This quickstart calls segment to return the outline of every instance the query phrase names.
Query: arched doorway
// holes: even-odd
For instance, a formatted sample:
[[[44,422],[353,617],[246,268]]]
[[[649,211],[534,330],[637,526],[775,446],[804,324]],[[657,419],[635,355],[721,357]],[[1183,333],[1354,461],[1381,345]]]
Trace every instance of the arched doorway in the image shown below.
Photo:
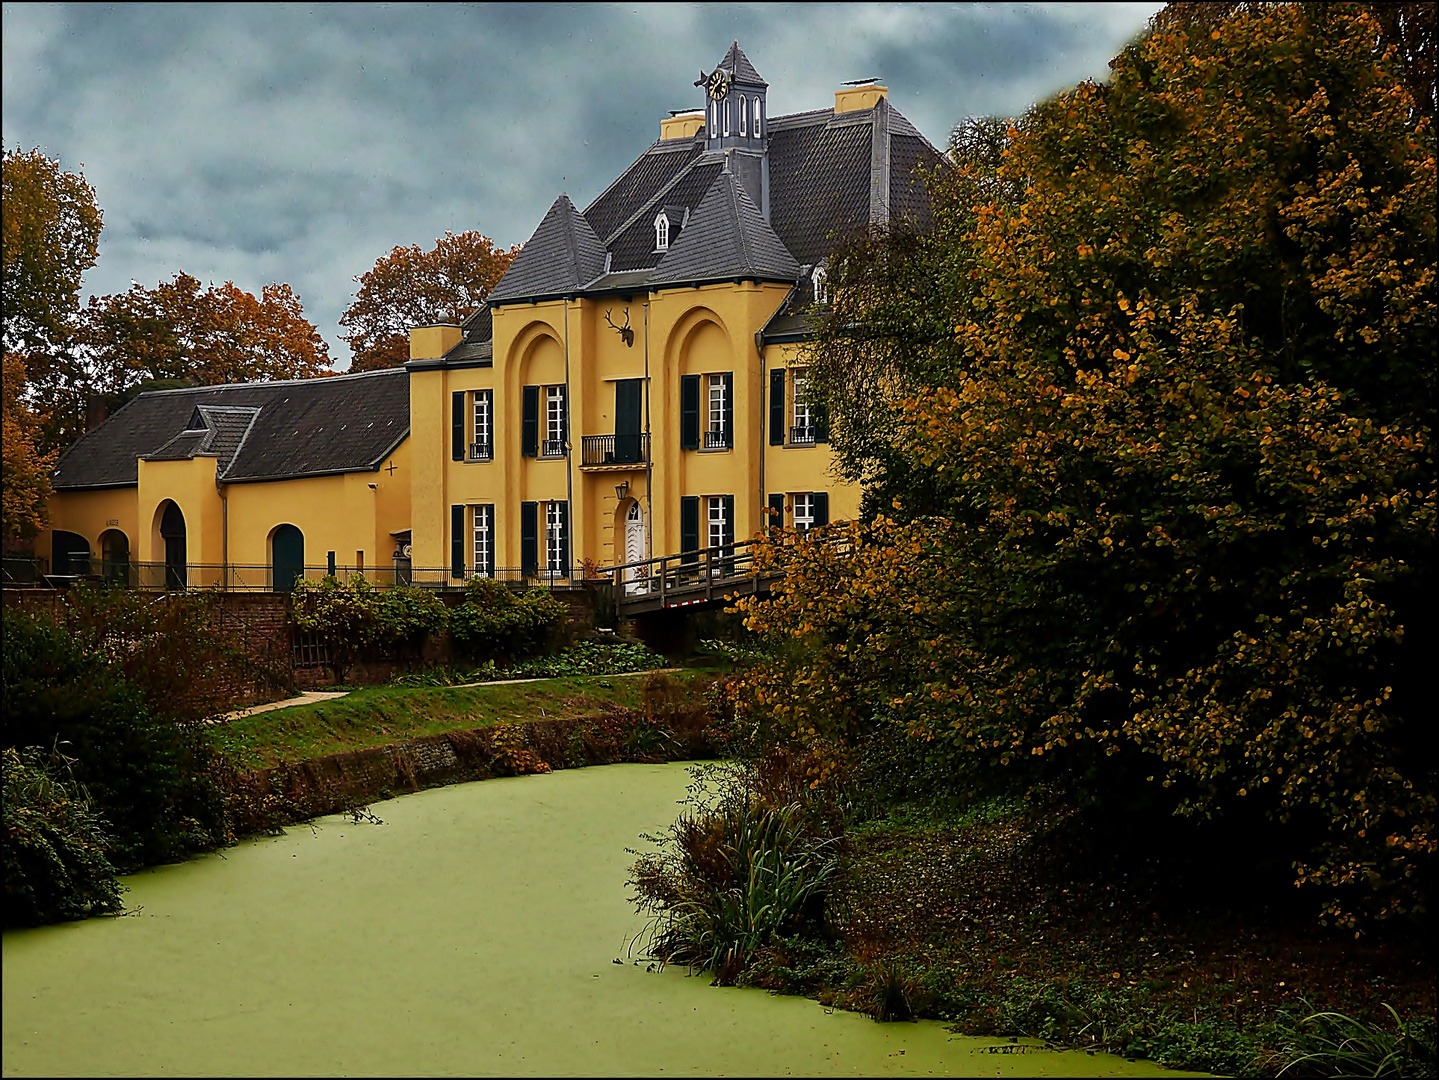
[[[61,530],[54,530],[52,534],[52,573],[60,576],[85,575],[90,572],[90,551],[89,542],[81,535]]]
[[[186,526],[183,514],[177,504],[167,499],[163,506],[160,524],[160,534],[164,542],[165,558],[165,587],[169,589],[182,590],[187,587],[187,551]]]
[[[271,559],[273,590],[277,592],[291,592],[296,582],[304,576],[304,538],[300,529],[290,524],[282,524],[273,531],[271,539]]]
[[[101,534],[100,541],[102,567],[101,571],[106,581],[124,585],[130,584],[130,550],[127,536],[119,530],[113,529]]]
[[[645,560],[645,527],[643,511],[640,502],[636,500],[631,503],[624,520],[624,563],[636,563]],[[644,569],[640,567],[632,567],[625,571],[626,579],[626,593],[631,595],[645,591],[648,584]]]

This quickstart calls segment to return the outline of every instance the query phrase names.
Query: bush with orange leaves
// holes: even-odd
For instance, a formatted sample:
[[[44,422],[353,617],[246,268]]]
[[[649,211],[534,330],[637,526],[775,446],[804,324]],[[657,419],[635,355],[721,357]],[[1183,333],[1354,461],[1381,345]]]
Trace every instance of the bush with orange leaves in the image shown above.
[[[1162,25],[1113,61],[1111,80],[1062,93],[1013,125],[973,124],[956,133],[956,167],[933,179],[934,227],[857,238],[836,256],[811,358],[843,472],[867,483],[865,521],[761,553],[787,575],[771,600],[744,602],[748,626],[768,638],[775,660],[750,670],[736,696],[774,737],[825,747],[834,763],[897,720],[929,748],[947,747],[957,785],[1000,775],[1098,803],[1140,800],[1151,811],[1266,822],[1299,882],[1322,886],[1326,914],[1342,921],[1423,912],[1435,845],[1436,790],[1430,743],[1436,485],[1433,459],[1435,280],[1435,139],[1375,21],[1360,7],[1312,5],[1245,9],[1212,26]]]

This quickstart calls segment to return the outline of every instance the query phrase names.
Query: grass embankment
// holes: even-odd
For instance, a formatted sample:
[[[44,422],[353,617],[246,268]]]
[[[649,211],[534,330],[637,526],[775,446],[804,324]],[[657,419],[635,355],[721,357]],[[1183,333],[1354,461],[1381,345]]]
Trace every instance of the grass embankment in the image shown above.
[[[219,725],[215,738],[240,769],[257,769],[308,760],[326,755],[369,748],[450,731],[488,727],[496,723],[586,717],[614,708],[637,709],[642,705],[647,672],[627,675],[569,676],[528,682],[461,687],[408,688],[395,686],[358,689],[341,698],[259,713]],[[711,672],[690,670],[668,673],[667,677],[686,689],[698,679],[713,677]]]
[[[1384,1004],[1421,1023],[1435,1011],[1433,962],[1412,929],[1381,939],[1326,930],[1304,916],[1300,897],[1276,908],[1272,892],[1230,881],[1207,887],[1169,851],[1118,863],[1098,855],[1074,817],[1055,810],[1037,814],[1002,800],[948,816],[909,806],[851,829],[831,900],[832,943],[783,945],[764,954],[742,982],[811,995],[828,1004],[899,1018],[915,1015],[947,1020],[966,1034],[1027,1036],[1153,1059],[1166,1065],[1240,1075],[1272,1075],[1291,1057],[1300,1019],[1319,1009],[1332,1010],[1392,1028]]]

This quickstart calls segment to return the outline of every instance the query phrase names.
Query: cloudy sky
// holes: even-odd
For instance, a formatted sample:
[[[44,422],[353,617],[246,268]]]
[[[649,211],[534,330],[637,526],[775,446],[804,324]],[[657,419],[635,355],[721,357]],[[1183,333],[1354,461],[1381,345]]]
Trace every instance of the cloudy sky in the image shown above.
[[[40,147],[70,170],[82,167],[105,214],[99,263],[86,278],[87,291],[103,294],[168,278],[179,271],[257,292],[269,280],[292,283],[343,369],[350,360],[336,323],[355,289],[353,280],[396,244],[431,245],[446,230],[478,229],[506,245],[525,240],[560,190],[583,207],[657,136],[659,119],[672,109],[698,107],[697,73],[712,68],[735,37],[767,81],[773,115],[826,106],[841,81],[878,75],[890,87],[891,101],[941,149],[953,124],[966,115],[1011,115],[1080,79],[1105,77],[1108,59],[1140,31],[1159,4],[755,5],[109,5],[5,3],[3,10],[3,140],[7,149]]]

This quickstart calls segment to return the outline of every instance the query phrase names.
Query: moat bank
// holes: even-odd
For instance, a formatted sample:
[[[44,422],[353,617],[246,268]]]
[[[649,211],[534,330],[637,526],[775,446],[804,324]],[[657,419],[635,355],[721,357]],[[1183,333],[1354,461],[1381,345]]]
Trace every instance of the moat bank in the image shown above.
[[[740,1074],[929,1073],[960,1075],[1177,1075],[1143,1062],[1080,1053],[1020,1052],[1006,1041],[953,1037],[937,1023],[879,1025],[857,1013],[827,1012],[811,1000],[716,988],[675,970],[654,974],[626,959],[626,941],[641,925],[626,900],[627,846],[672,820],[688,778],[683,764],[607,766],[437,788],[371,807],[386,824],[359,824],[336,816],[184,864],[156,868],[127,878],[129,915],[4,934],[4,1075],[125,1073],[254,1074]]]

